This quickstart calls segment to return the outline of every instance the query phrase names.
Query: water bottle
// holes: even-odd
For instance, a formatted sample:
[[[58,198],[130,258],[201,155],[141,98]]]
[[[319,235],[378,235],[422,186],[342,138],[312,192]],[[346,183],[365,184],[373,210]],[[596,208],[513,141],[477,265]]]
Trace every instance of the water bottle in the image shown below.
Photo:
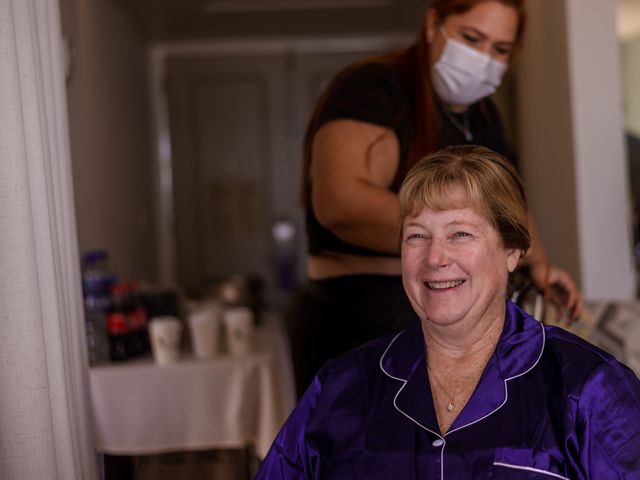
[[[108,270],[108,253],[104,250],[92,250],[85,253],[82,257],[83,270],[82,274],[85,314],[86,339],[90,364],[93,365],[108,362],[110,357],[109,352],[109,343],[107,333],[107,313],[111,303],[111,288],[117,278]]]

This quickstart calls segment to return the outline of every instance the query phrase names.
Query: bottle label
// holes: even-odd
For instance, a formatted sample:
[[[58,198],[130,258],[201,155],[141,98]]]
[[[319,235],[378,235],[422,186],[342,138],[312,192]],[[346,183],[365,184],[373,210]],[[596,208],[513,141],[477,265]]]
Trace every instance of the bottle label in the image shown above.
[[[145,309],[141,307],[138,307],[133,309],[128,312],[128,323],[129,331],[136,331],[141,330],[145,328],[147,323],[147,317]]]
[[[109,335],[117,335],[126,334],[129,330],[127,324],[127,318],[123,312],[110,312],[107,317],[107,327]]]

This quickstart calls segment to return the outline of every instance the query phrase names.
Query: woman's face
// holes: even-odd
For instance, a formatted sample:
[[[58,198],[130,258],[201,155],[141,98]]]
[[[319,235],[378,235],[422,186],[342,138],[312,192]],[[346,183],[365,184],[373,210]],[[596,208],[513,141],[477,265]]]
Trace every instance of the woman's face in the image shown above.
[[[466,12],[458,15],[450,15],[441,23],[432,9],[427,9],[426,32],[432,61],[436,62],[440,57],[446,42],[444,34],[496,59],[505,63],[509,61],[515,42],[519,21],[517,11],[512,7],[499,2],[489,0],[478,4]]]
[[[478,322],[503,319],[508,275],[516,268],[520,255],[519,250],[503,248],[499,235],[485,216],[470,208],[455,208],[443,211],[435,211],[425,207],[417,215],[408,217],[404,220],[401,252],[403,284],[413,307],[423,322],[428,321],[441,326],[452,325],[463,321],[460,325],[474,325]]]

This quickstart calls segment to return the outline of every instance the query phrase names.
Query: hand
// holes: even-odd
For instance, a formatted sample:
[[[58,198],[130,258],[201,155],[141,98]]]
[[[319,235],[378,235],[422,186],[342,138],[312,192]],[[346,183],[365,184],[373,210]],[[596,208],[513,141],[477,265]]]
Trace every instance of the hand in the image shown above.
[[[582,296],[570,275],[565,271],[553,265],[543,262],[539,262],[538,264],[530,266],[530,274],[537,288],[544,292],[547,300],[557,307],[558,313],[556,317],[556,323],[568,310],[568,323],[571,324],[579,317],[582,312],[584,305]]]

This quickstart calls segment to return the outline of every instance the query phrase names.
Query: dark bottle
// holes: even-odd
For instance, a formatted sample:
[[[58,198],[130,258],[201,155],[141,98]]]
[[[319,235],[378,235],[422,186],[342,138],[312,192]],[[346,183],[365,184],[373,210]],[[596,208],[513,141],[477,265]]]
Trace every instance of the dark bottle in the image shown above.
[[[111,304],[111,289],[117,278],[108,269],[108,253],[104,250],[93,250],[85,253],[82,257],[82,275],[85,316],[85,327],[89,361],[91,365],[107,362],[110,356],[107,328],[107,314]]]
[[[147,316],[146,311],[141,301],[137,284],[133,283],[118,283],[112,287],[112,305],[107,317],[111,360],[116,361],[123,361],[147,353],[149,349],[149,342],[147,328]]]
[[[148,332],[148,316],[139,287],[138,283],[129,283],[129,293],[131,300],[131,307],[128,313],[128,319],[133,351],[135,356],[145,354],[150,351],[150,344]]]

